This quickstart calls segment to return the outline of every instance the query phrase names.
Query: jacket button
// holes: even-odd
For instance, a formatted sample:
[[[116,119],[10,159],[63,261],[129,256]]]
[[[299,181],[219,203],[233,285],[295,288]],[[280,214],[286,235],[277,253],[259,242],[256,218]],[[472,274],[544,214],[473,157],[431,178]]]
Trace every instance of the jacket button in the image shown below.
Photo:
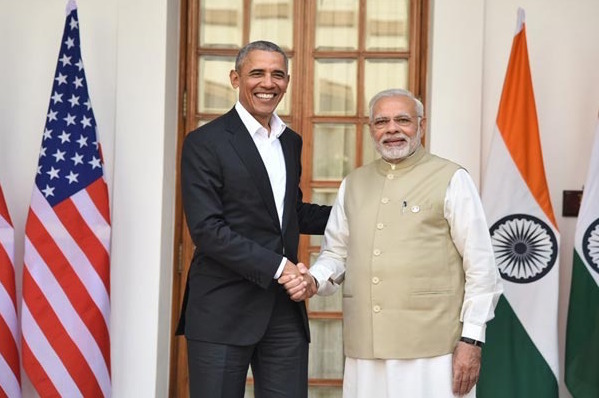
[[[381,307],[377,305],[376,304],[373,308],[373,310],[375,313],[379,313],[381,311]]]
[[[375,256],[379,256],[381,254],[381,250],[377,249],[376,248],[373,252],[373,253]]]
[[[375,277],[372,278],[372,283],[374,284],[378,284],[380,282],[379,278],[375,276]]]
[[[384,196],[381,200],[382,203],[385,204],[389,203],[389,198],[385,197]]]
[[[381,230],[382,229],[384,228],[384,224],[382,223],[378,223],[377,225],[377,229]]]

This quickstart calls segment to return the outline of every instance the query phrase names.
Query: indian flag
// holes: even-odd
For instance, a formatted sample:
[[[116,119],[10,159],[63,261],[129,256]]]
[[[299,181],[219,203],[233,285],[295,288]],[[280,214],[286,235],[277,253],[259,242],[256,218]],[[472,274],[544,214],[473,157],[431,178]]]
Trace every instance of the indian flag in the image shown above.
[[[558,397],[558,317],[559,236],[545,176],[527,48],[524,10],[518,9],[518,20],[498,111],[482,192],[482,198],[490,230],[497,265],[503,280],[504,291],[495,310],[495,317],[488,325],[485,345],[483,349],[481,374],[477,389],[477,397]]]
[[[570,297],[566,339],[565,374],[566,385],[574,398],[594,398],[599,397],[599,123],[595,135],[587,177],[583,193],[582,201],[576,228]]]

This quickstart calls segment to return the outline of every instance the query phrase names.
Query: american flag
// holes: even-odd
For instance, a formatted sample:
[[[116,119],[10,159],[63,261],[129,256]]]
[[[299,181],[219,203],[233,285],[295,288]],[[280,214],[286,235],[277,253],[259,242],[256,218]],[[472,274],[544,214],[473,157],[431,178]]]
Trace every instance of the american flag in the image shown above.
[[[102,158],[96,135],[96,123],[92,109],[81,56],[77,7],[75,1],[71,0],[67,6],[67,14],[39,156],[38,168],[25,230],[25,248],[23,277],[22,332],[23,367],[40,396],[84,397],[106,397],[111,395],[109,321],[110,315],[109,286],[110,221],[107,186],[104,179]]]
[[[18,325],[16,309],[15,273],[14,266],[14,232],[1,187],[0,188],[0,397],[7,397],[12,398],[21,396],[20,381],[20,369],[18,347]]]

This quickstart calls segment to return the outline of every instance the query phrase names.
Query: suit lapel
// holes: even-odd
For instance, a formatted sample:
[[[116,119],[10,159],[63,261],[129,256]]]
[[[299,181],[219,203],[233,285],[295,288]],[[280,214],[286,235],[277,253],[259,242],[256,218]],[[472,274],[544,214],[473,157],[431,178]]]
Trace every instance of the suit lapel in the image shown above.
[[[236,152],[248,170],[257,189],[263,199],[269,214],[276,220],[276,224],[279,225],[279,220],[273,195],[273,193],[268,174],[261,157],[248,131],[235,110],[234,109],[229,112],[229,122],[228,130],[231,134],[231,143]]]

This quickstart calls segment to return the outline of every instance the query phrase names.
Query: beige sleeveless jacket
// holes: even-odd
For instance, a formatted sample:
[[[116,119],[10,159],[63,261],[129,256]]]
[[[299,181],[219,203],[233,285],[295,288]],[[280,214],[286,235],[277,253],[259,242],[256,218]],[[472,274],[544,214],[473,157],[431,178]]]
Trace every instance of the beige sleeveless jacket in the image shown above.
[[[392,165],[380,159],[354,171],[347,177],[344,207],[348,218],[350,237],[343,294],[344,328],[343,333],[346,356],[365,359],[418,358],[436,356],[452,352],[461,333],[459,317],[464,295],[464,275],[461,258],[452,241],[448,224],[444,217],[444,202],[446,190],[451,179],[460,166],[426,152],[420,147],[413,155],[396,165]]]

